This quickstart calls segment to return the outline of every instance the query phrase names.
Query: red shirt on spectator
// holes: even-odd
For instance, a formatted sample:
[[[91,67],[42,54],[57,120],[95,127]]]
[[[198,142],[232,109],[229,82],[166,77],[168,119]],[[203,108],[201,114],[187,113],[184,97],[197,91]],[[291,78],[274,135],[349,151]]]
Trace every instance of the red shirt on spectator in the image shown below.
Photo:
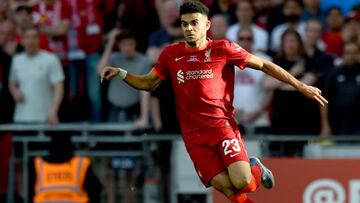
[[[327,32],[325,33],[324,33],[322,38],[324,42],[326,45],[325,52],[331,55],[336,55],[337,57],[341,57],[343,53],[343,50],[344,42],[340,32]]]
[[[42,29],[44,28],[56,26],[60,24],[64,20],[70,20],[71,16],[71,9],[67,1],[68,0],[53,0],[53,3],[51,4],[46,3],[45,0],[40,0],[33,8],[33,13],[34,17],[35,25]],[[67,52],[67,39],[66,34],[62,36],[57,36],[49,38],[49,46],[51,50],[59,56],[62,61],[66,60]]]
[[[104,29],[104,15],[111,11],[114,7],[114,0],[68,0],[69,4],[72,9],[71,23],[72,27],[76,29],[79,48],[86,52],[86,54],[90,54],[98,51],[102,45],[102,41]]]

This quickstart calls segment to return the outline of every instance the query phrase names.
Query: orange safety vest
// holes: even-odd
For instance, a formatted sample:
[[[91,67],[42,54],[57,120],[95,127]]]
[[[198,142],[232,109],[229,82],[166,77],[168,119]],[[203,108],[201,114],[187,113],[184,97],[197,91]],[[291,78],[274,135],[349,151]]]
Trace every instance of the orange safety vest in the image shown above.
[[[81,157],[75,156],[67,162],[63,163],[49,163],[45,161],[40,157],[35,157],[35,168],[36,176],[35,191],[35,195],[33,199],[34,203],[85,203],[89,202],[89,198],[86,192],[84,191],[83,186],[87,170],[90,164],[90,159],[86,157]]]

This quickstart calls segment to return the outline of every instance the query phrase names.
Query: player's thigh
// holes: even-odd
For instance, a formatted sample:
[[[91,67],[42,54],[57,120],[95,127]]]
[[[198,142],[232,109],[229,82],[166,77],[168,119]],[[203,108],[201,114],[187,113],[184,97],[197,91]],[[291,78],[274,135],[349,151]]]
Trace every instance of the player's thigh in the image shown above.
[[[240,189],[248,184],[252,177],[249,162],[247,151],[243,140],[239,132],[237,131],[228,134],[221,142],[218,147],[219,152],[221,155],[224,162],[228,169],[230,179],[234,186],[238,189]]]
[[[227,171],[222,171],[222,172],[213,177],[210,182],[210,186],[211,184],[214,188],[223,193],[228,197],[234,194],[234,188],[230,180],[229,175]]]
[[[238,161],[233,163],[228,166],[228,171],[230,180],[234,187],[238,189],[241,189],[245,187],[251,182],[252,178],[251,168],[250,167],[249,162],[245,161]]]
[[[226,171],[227,169],[217,151],[216,147],[213,147],[198,145],[187,148],[187,150],[193,163],[197,173],[202,182],[206,187],[210,187],[210,182],[212,178],[219,174],[223,171]]]

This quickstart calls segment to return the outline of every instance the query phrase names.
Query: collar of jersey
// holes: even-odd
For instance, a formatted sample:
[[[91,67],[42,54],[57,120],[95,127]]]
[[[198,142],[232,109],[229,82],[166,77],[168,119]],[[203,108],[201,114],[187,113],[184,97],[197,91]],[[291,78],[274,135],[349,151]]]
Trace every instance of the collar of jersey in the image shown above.
[[[186,42],[184,42],[185,51],[186,50],[190,52],[194,52],[201,51],[207,49],[212,41],[210,38],[206,38],[207,42],[207,44],[204,48],[200,49],[194,49],[187,47]]]

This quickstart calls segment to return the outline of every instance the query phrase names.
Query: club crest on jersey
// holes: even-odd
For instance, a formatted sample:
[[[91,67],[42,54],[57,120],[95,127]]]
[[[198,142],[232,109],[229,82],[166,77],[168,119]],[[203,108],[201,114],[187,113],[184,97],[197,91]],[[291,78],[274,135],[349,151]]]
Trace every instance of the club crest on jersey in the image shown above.
[[[177,72],[177,76],[178,84],[186,83],[185,82],[184,72],[182,70],[178,70]]]
[[[193,56],[190,56],[189,60],[186,62],[192,62],[199,61],[196,55],[191,55]]]
[[[204,56],[205,54],[205,58],[204,61],[207,62],[211,61],[211,57],[210,59],[211,55],[211,49],[207,50],[206,49]]]

